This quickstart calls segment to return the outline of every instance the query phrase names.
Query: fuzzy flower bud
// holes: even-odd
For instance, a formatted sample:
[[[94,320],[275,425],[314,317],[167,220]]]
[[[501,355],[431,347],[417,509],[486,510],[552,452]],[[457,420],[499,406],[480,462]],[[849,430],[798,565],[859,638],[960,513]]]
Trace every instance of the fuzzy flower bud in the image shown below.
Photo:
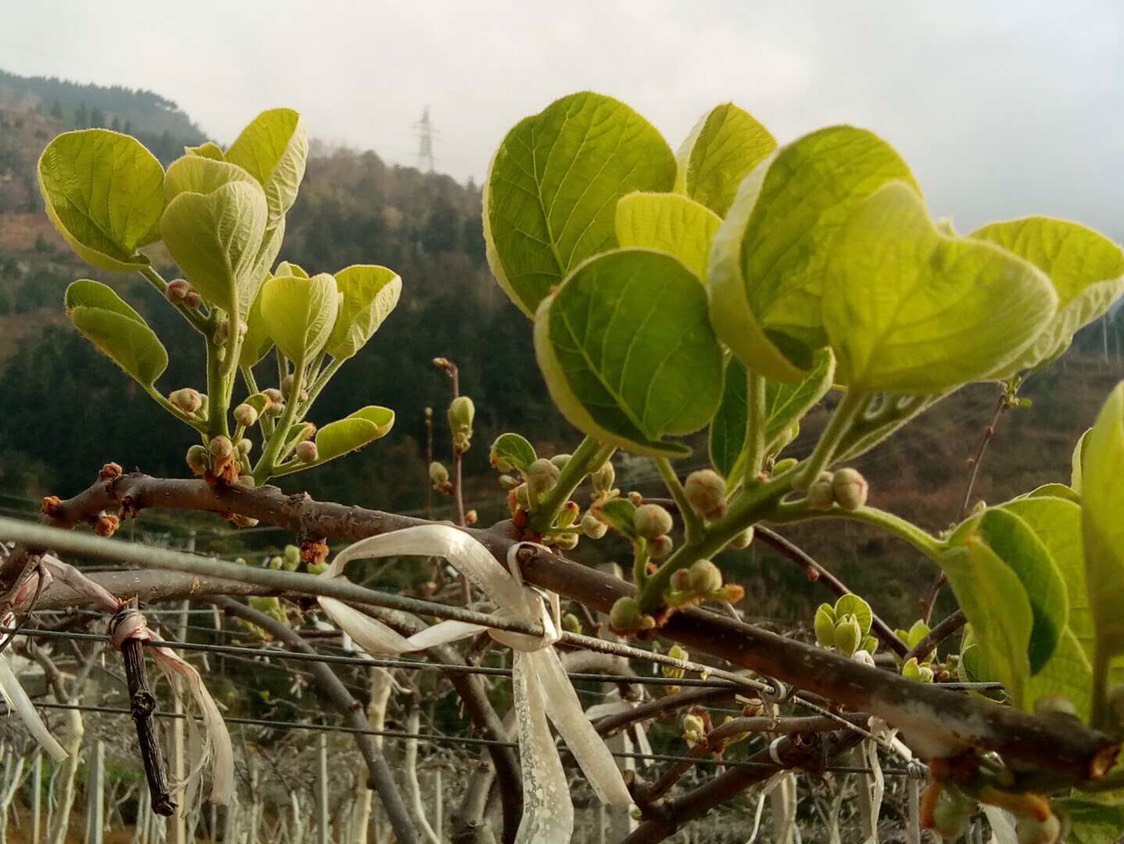
[[[688,502],[694,510],[708,520],[714,520],[719,518],[725,513],[725,504],[726,482],[718,473],[710,469],[704,469],[693,472],[688,476],[684,485],[684,491]]]
[[[454,451],[461,455],[469,449],[475,412],[473,401],[467,396],[458,396],[451,401],[447,412],[448,424],[453,435],[454,445]]]
[[[659,560],[668,556],[674,547],[674,543],[670,536],[665,534],[651,538],[647,542],[647,549],[650,557],[655,560]]]
[[[550,458],[551,462],[560,469],[564,469],[566,465],[570,460],[572,455],[565,453],[557,454]]]
[[[573,501],[567,501],[560,510],[557,519],[556,526],[563,528],[570,527],[576,523],[581,512],[578,504]]]
[[[833,476],[830,472],[823,472],[811,485],[807,492],[807,503],[810,508],[820,510],[830,510],[834,503]]]
[[[612,628],[619,631],[628,631],[654,628],[655,624],[653,617],[641,613],[638,602],[633,597],[621,597],[614,604],[610,612],[609,622]]]
[[[251,404],[243,403],[235,407],[233,414],[235,422],[240,426],[246,428],[251,427],[258,421],[258,412]]]
[[[190,388],[184,388],[173,391],[168,397],[171,404],[181,411],[190,414],[196,413],[202,407],[202,396],[197,390]]]
[[[560,476],[560,469],[549,460],[544,458],[538,458],[528,468],[526,474],[527,484],[532,501],[537,502],[539,498],[555,486]]]
[[[253,444],[252,440],[245,438],[241,438],[236,445],[236,448],[240,455],[244,457],[248,457],[252,450]]]
[[[672,589],[678,592],[687,592],[691,590],[689,569],[678,569],[670,576],[670,584]]]
[[[598,519],[588,512],[582,517],[580,526],[582,532],[588,537],[592,539],[600,539],[604,537],[608,530],[608,525]]]
[[[636,509],[633,518],[633,528],[636,534],[646,539],[652,539],[670,532],[673,526],[672,516],[665,508],[656,504],[644,504]]]
[[[840,505],[844,510],[852,511],[860,508],[866,504],[868,493],[868,485],[865,479],[856,469],[844,468],[836,472],[832,478],[831,484],[834,501]]]
[[[433,485],[439,488],[449,481],[449,471],[440,461],[432,461],[429,466],[429,477]]]
[[[282,391],[277,388],[268,388],[262,391],[262,393],[270,403],[266,409],[268,412],[280,408],[284,401],[284,397]]]
[[[1017,840],[1019,844],[1056,844],[1061,841],[1062,829],[1061,823],[1056,815],[1051,814],[1044,820],[1039,820],[1030,814],[1018,818],[1016,825]]]
[[[577,547],[580,538],[578,533],[569,532],[554,535],[554,545],[561,550],[572,550]]]
[[[754,527],[749,527],[737,535],[729,542],[727,547],[734,550],[741,550],[749,547],[753,540],[754,536]]]
[[[164,291],[166,299],[170,302],[176,304],[184,301],[187,296],[193,289],[189,282],[185,279],[180,278],[169,282]]]
[[[296,445],[294,449],[294,453],[297,460],[304,463],[314,463],[318,458],[318,449],[314,441],[308,440],[304,440]]]
[[[723,585],[723,578],[721,570],[711,561],[703,559],[695,562],[688,569],[688,580],[691,591],[696,594],[707,595],[719,591]]]
[[[300,548],[294,545],[286,545],[283,551],[283,566],[286,571],[294,571],[299,565],[301,561],[300,556]]]
[[[233,454],[235,449],[233,444],[229,437],[223,436],[217,436],[210,441],[209,450],[212,457],[218,462],[224,461],[230,458]]]
[[[478,514],[475,509],[471,509],[465,512],[465,524],[470,527],[476,524],[478,520]]]
[[[606,461],[601,467],[592,473],[591,477],[594,490],[599,493],[606,493],[610,491],[615,481],[615,470],[610,460]]]
[[[209,467],[210,463],[208,451],[206,447],[197,444],[190,447],[187,452],[186,457],[187,464],[194,474],[198,476],[203,476]]]
[[[187,309],[192,310],[199,308],[202,303],[201,297],[197,291],[191,289],[185,296],[183,300],[183,304]]]

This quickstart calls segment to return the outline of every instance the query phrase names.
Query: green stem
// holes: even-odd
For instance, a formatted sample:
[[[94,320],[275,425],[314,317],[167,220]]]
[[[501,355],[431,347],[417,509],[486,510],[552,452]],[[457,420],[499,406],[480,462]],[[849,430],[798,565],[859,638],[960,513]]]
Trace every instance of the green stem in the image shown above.
[[[779,524],[828,518],[843,519],[863,522],[880,527],[909,543],[926,556],[939,564],[945,544],[910,522],[892,513],[872,507],[864,506],[856,510],[847,510],[837,507],[827,510],[815,510],[808,507],[805,502],[801,501],[790,504],[780,504],[769,518],[770,523]]]
[[[162,407],[178,419],[201,433],[206,433],[206,426],[200,419],[181,410],[174,405],[164,396],[152,386],[145,387],[147,393]]]
[[[274,431],[265,444],[262,455],[253,471],[253,476],[256,484],[261,485],[272,475],[287,439],[290,428],[299,417],[299,403],[297,399],[303,387],[304,375],[304,365],[295,365],[293,373],[292,389]]]
[[[642,612],[653,613],[664,603],[664,597],[674,572],[690,565],[699,559],[708,559],[721,550],[736,536],[757,522],[771,517],[782,497],[792,490],[793,472],[787,472],[766,482],[743,490],[731,503],[724,517],[710,525],[700,538],[684,543],[641,587],[637,597]]]
[[[646,543],[639,541],[634,544],[633,577],[633,581],[637,588],[642,588],[648,578],[647,568],[649,560],[649,556],[646,550]]]
[[[654,461],[667,488],[679,509],[684,528],[684,542],[691,542],[701,538],[705,530],[705,525],[700,515],[692,508],[687,500],[684,489],[669,460],[665,458],[654,458]]]
[[[180,303],[170,302],[191,326],[204,335],[208,335],[210,330],[210,320],[196,310],[189,309]],[[161,294],[165,296],[168,283],[156,269],[150,266],[139,268],[140,274],[146,278]]]
[[[561,471],[557,484],[549,491],[537,510],[532,514],[528,526],[530,532],[542,534],[550,528],[562,507],[585,477],[600,467],[616,451],[615,446],[603,445],[588,435],[577,448]]]
[[[225,394],[222,375],[223,367],[218,354],[221,348],[208,339],[206,345],[206,359],[208,404],[207,433],[212,438],[219,436],[227,436],[229,432],[226,415],[228,407],[228,398]]]
[[[871,398],[870,394],[848,390],[830,418],[812,453],[801,465],[793,485],[798,490],[806,491],[816,479],[832,462],[837,448],[854,421],[861,416]]]
[[[301,413],[302,417],[308,413],[320,393],[344,363],[347,359],[333,359],[331,363],[325,368],[319,372],[308,391],[308,398],[302,403]],[[318,366],[313,369],[319,369]]]
[[[742,451],[746,454],[745,476],[745,485],[750,486],[755,482],[762,470],[765,458],[767,410],[766,403],[766,378],[747,369],[747,424],[745,444]]]
[[[1104,730],[1108,722],[1107,691],[1111,661],[1111,652],[1105,647],[1098,637],[1094,647],[1093,670],[1093,692],[1091,706],[1091,716],[1090,723],[1093,728]]]

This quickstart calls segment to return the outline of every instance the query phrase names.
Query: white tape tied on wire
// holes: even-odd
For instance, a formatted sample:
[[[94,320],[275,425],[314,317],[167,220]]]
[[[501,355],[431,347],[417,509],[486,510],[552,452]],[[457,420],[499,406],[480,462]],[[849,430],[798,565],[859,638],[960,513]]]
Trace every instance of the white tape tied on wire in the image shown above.
[[[615,760],[586,715],[553,646],[560,637],[557,596],[524,585],[514,556],[522,544],[513,545],[508,554],[508,568],[504,568],[483,545],[464,532],[447,525],[422,525],[363,540],[342,551],[321,577],[340,577],[351,560],[400,556],[438,556],[447,560],[500,608],[496,622],[513,621],[542,626],[544,635],[536,637],[458,621],[444,621],[406,639],[386,625],[333,598],[317,598],[323,609],[357,644],[372,653],[399,655],[466,638],[485,631],[495,640],[514,649],[513,690],[524,793],[524,811],[516,840],[518,844],[568,844],[573,833],[574,813],[567,781],[547,719],[563,738],[599,800],[613,805],[629,806],[631,799]]]

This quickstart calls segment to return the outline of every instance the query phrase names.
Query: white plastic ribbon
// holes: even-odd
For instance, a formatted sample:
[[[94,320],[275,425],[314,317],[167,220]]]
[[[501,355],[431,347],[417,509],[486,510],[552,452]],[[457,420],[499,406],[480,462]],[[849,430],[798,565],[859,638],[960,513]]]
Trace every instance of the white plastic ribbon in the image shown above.
[[[506,570],[483,545],[467,534],[447,525],[422,525],[363,540],[342,551],[321,577],[339,577],[351,560],[400,556],[434,556],[443,557],[499,607],[495,618],[540,625],[545,635],[536,637],[458,621],[444,621],[406,639],[382,623],[333,598],[317,598],[322,608],[359,646],[372,653],[401,654],[455,641],[486,631],[494,640],[513,648],[513,694],[524,791],[524,811],[516,839],[517,844],[568,844],[573,834],[574,812],[568,784],[549,725],[553,724],[566,743],[597,797],[603,802],[624,807],[632,802],[615,760],[590,723],[552,645],[559,639],[558,597],[524,585],[515,558],[519,544],[510,549]]]

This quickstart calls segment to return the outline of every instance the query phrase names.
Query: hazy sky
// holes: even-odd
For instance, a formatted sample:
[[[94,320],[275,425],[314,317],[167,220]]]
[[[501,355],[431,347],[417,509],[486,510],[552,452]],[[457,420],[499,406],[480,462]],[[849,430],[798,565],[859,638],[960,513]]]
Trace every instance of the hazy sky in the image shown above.
[[[937,2],[822,0],[751,2],[747,0],[340,0],[193,0],[189,3],[128,0],[0,0],[0,67],[14,72],[148,88],[175,100],[217,141],[230,142],[244,123],[263,108],[286,104],[304,112],[312,136],[375,151],[392,163],[415,164],[417,144],[412,127],[428,103],[437,129],[437,167],[461,180],[484,177],[491,153],[513,123],[568,92],[589,88],[624,99],[656,124],[674,147],[708,107],[730,99],[752,112],[784,142],[818,126],[844,121],[872,128],[892,142],[911,163],[936,215],[950,215],[962,231],[991,219],[1038,213],[1077,218],[1120,238],[1124,233],[1124,6],[1119,0],[941,0]]]

